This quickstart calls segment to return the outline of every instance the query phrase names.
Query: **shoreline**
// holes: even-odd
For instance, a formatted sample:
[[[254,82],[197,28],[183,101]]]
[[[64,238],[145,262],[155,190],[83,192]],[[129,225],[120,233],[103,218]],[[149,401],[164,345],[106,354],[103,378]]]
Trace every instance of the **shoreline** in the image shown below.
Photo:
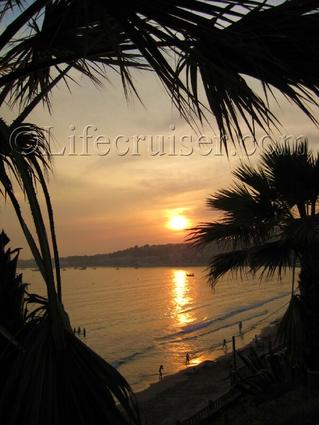
[[[165,362],[164,365],[164,370],[163,381],[158,381],[158,374],[154,374],[157,376],[153,381],[149,381],[142,384],[138,384],[138,389],[133,389],[136,395],[152,389],[154,385],[161,383],[165,380],[170,379],[175,376],[200,365],[206,362],[215,362],[228,355],[232,349],[232,343],[231,339],[227,339],[227,348],[226,353],[221,344],[205,354],[199,357],[195,357],[191,358],[190,366],[186,367],[184,363],[178,368],[168,373],[165,372]],[[269,327],[281,317],[280,313],[277,318],[275,315],[272,320],[264,323],[264,318],[254,324],[246,330],[243,331],[242,335],[238,334],[234,334],[236,338],[236,349],[241,350],[250,344],[254,340],[255,335],[263,337],[266,330]],[[199,361],[200,357],[203,358]]]
[[[232,352],[229,350],[212,360],[205,360],[197,365],[186,367],[179,371],[173,374],[165,376],[161,381],[150,384],[148,388],[135,393],[140,409],[144,425],[174,425],[177,420],[184,420],[197,412],[207,405],[208,401],[216,399],[230,388],[230,373],[232,358]],[[259,332],[255,332],[259,340],[265,343],[269,338],[274,339],[278,320],[274,320],[269,324],[259,329]],[[253,337],[248,341],[238,348],[242,352],[247,350],[253,343]]]

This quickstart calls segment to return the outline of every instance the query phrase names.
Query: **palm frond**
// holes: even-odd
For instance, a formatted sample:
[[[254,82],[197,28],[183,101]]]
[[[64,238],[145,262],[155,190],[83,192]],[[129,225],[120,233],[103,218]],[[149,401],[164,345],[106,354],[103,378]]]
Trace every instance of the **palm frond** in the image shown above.
[[[249,249],[243,249],[241,250],[235,250],[228,252],[219,254],[213,257],[209,265],[209,269],[208,278],[209,282],[212,287],[216,285],[217,281],[228,272],[234,272],[235,274],[239,273],[241,277],[249,272],[249,259],[250,253]]]
[[[0,123],[1,134],[0,145],[0,180],[9,196],[12,202],[20,222],[36,261],[42,274],[51,298],[55,301],[55,288],[51,258],[51,250],[49,241],[52,240],[56,273],[56,281],[59,297],[61,302],[61,283],[58,251],[54,224],[52,207],[43,172],[50,170],[51,162],[49,147],[45,132],[38,127],[32,124],[25,123],[21,125],[14,124],[9,127],[2,121]],[[26,194],[28,198],[39,243],[39,248],[22,216],[20,208],[13,193],[13,186],[7,173],[5,168],[9,168],[13,173],[21,188]],[[47,233],[41,209],[37,197],[36,187],[38,182],[44,193],[48,212],[51,238],[49,240]]]
[[[228,135],[233,140],[241,138],[242,134],[240,119],[244,122],[253,135],[255,134],[255,123],[266,130],[271,125],[277,126],[276,119],[269,109],[267,102],[263,101],[247,84],[241,75],[246,74],[262,81],[267,91],[272,84],[299,106],[311,119],[316,120],[306,102],[317,105],[318,83],[316,72],[311,72],[308,78],[296,71],[293,65],[296,47],[302,49],[300,39],[307,49],[303,50],[304,58],[310,65],[315,44],[309,43],[310,36],[317,38],[314,23],[318,18],[318,14],[308,15],[310,11],[317,10],[315,2],[298,3],[294,1],[274,8],[265,9],[256,7],[233,22],[220,29],[216,24],[219,19],[227,22],[227,15],[231,9],[231,3],[211,19],[215,25],[211,26],[198,22],[197,33],[186,33],[188,46],[184,49],[178,67],[179,72],[186,70],[189,83],[187,87],[190,94],[189,98],[195,105],[195,110],[202,111],[199,100],[197,74],[200,73],[208,102],[217,122],[223,141]],[[308,30],[308,39],[304,35],[296,36],[296,22]],[[288,52],[287,57],[281,54],[278,44]]]
[[[278,220],[278,209],[270,197],[270,193],[258,193],[250,191],[246,185],[242,184],[236,184],[232,188],[219,191],[216,195],[209,197],[206,204],[211,208],[224,213],[224,217],[218,223],[204,223],[191,230],[190,239],[196,246],[204,245],[214,240],[227,243],[232,242],[235,248],[239,243],[248,246],[253,243],[257,243],[266,239],[273,235],[275,225]]]
[[[271,182],[269,181],[265,172],[261,167],[254,168],[250,165],[246,164],[243,164],[235,170],[234,170],[233,174],[235,177],[237,179],[257,195],[261,195],[265,198],[273,200],[274,196],[274,190],[271,185]]]
[[[46,132],[34,124],[26,123],[21,124],[15,123],[8,128],[3,121],[1,124],[2,134],[0,145],[0,152],[4,152],[2,158],[6,158],[6,163],[14,173],[14,175],[22,190],[27,194],[32,210],[32,214],[36,221],[35,225],[37,230],[39,240],[42,245],[42,258],[47,257],[47,262],[51,262],[51,257],[47,242],[44,242],[47,238],[43,221],[41,217],[40,208],[36,198],[36,187],[38,182],[44,193],[49,217],[51,236],[53,246],[56,272],[58,286],[61,287],[59,265],[59,258],[56,240],[52,208],[51,203],[43,173],[48,173],[51,169],[51,158],[49,145]],[[39,227],[42,220],[42,231]],[[59,292],[61,299],[61,288]],[[47,250],[45,255],[43,250]]]
[[[7,163],[10,168],[11,164],[3,155],[0,155],[0,181],[4,188],[4,195],[8,195],[12,204],[21,227],[26,239],[29,246],[41,273],[44,278],[45,276],[45,272],[43,259],[39,250],[36,242],[33,237],[32,233],[29,228],[23,217],[19,203],[13,191],[12,183],[5,169],[4,163]]]
[[[0,36],[0,47],[3,53],[0,59],[2,99],[9,96],[10,102],[20,101],[25,107],[36,96],[43,96],[44,102],[49,102],[48,87],[54,79],[54,75],[59,74],[68,66],[84,74],[97,84],[108,75],[108,69],[118,69],[126,93],[137,91],[130,73],[130,68],[152,69],[158,76],[180,112],[190,123],[193,118],[206,119],[206,110],[199,88],[201,79],[210,108],[214,115],[223,141],[227,144],[227,135],[234,141],[242,137],[242,121],[254,136],[257,124],[267,132],[271,126],[277,126],[278,122],[268,105],[268,92],[272,95],[272,87],[276,88],[316,122],[311,106],[318,105],[318,72],[319,54],[316,48],[319,41],[317,28],[319,20],[318,6],[315,0],[301,2],[296,0],[286,1],[278,6],[272,6],[266,2],[253,1],[211,0],[205,2],[198,0],[179,1],[155,0],[150,4],[141,0],[135,0],[123,11],[116,2],[102,3],[96,0],[78,2],[74,0],[68,2],[35,0],[32,4],[20,2],[23,11]],[[242,76],[248,75],[262,82],[267,98],[263,100]],[[30,28],[30,37],[20,39],[16,36],[24,28]],[[172,52],[177,58],[175,67],[170,58]]]
[[[40,321],[29,324],[20,338],[20,342],[25,351],[19,352],[11,348],[1,355],[1,364],[2,388],[0,394],[0,421],[9,425],[21,423],[36,425],[56,425],[71,422],[82,424],[94,423],[96,425],[141,425],[141,420],[136,402],[130,387],[124,378],[113,368],[77,338],[72,332],[64,331],[65,347],[62,351],[57,350],[52,332],[51,324],[48,318],[44,318]],[[10,408],[14,401],[15,409]]]
[[[286,240],[280,238],[277,240],[263,243],[262,245],[253,247],[250,252],[249,264],[251,269],[254,273],[261,271],[261,278],[264,274],[268,278],[272,277],[276,274],[279,278],[289,269],[294,265],[294,241],[290,239]]]
[[[240,225],[238,222],[224,219],[219,222],[207,223],[201,223],[194,228],[190,230],[187,240],[189,242],[195,247],[202,248],[213,242],[217,242],[222,248],[231,248],[235,249],[238,244],[249,245],[252,241],[251,231],[247,232],[248,228],[248,224],[244,225]]]
[[[315,178],[318,174],[318,165],[306,142],[300,142],[291,147],[287,143],[281,144],[276,144],[271,152],[265,152],[262,156],[261,164],[256,167],[243,164],[233,173],[238,181],[229,189],[221,190],[208,198],[207,203],[209,207],[223,214],[220,220],[210,223],[201,223],[191,230],[188,240],[196,246],[202,247],[216,240],[223,249],[255,248],[255,253],[251,252],[251,267],[254,261],[261,265],[264,263],[265,269],[271,275],[276,269],[280,270],[291,266],[291,261],[292,250],[299,254],[305,250],[318,245],[318,216],[316,212],[317,201],[319,194],[319,187]],[[300,212],[300,218],[296,217],[293,207],[297,206]]]
[[[0,21],[8,12],[12,12],[16,7],[22,7],[23,4],[25,0],[1,0],[0,3]]]
[[[207,206],[213,209],[219,210],[224,212],[232,216],[242,211],[246,211],[251,213],[251,209],[255,209],[256,200],[252,194],[245,185],[236,184],[229,189],[220,190],[217,194],[208,198],[207,202]]]
[[[317,199],[319,193],[314,184],[314,178],[317,172],[314,164],[314,160],[313,156],[309,150],[307,141],[301,141],[292,145],[285,143],[281,145],[275,144],[270,152],[265,152],[262,156],[261,165],[272,185],[276,187],[278,193],[278,197],[284,198],[289,207],[297,206],[300,215],[305,217],[307,213],[305,205],[309,202]]]
[[[213,286],[223,275],[229,272],[239,273],[241,277],[250,274],[257,274],[261,271],[260,277],[273,277],[275,273],[280,278],[287,269],[291,268],[294,262],[294,246],[290,240],[286,241],[279,239],[278,241],[266,242],[258,246],[252,244],[241,249],[235,249],[215,255],[211,260],[209,266],[210,270],[208,275],[209,281]]]

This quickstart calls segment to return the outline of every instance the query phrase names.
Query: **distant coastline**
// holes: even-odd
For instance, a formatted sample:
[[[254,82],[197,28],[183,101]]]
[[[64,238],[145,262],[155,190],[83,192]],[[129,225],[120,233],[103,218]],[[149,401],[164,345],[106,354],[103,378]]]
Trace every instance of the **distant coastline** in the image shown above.
[[[135,246],[127,249],[109,253],[90,255],[85,255],[62,257],[60,260],[62,269],[71,267],[82,269],[88,267],[153,267],[170,266],[175,267],[198,266],[207,266],[212,255],[218,252],[217,246],[213,245],[203,250],[194,249],[190,244],[168,244]],[[34,260],[30,259],[28,260],[19,260],[19,268],[32,268],[36,266]]]

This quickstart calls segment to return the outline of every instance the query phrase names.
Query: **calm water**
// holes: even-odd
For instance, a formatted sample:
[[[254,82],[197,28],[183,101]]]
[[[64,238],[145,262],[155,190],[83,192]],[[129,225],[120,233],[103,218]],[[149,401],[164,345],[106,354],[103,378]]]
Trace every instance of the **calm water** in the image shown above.
[[[160,364],[164,364],[164,373],[169,374],[185,367],[185,353],[190,352],[192,365],[197,364],[206,359],[213,359],[222,354],[221,345],[224,338],[229,342],[232,335],[238,335],[238,322],[243,321],[244,336],[237,338],[238,346],[248,342],[260,329],[280,316],[287,304],[290,291],[290,276],[280,282],[272,281],[247,280],[243,281],[229,278],[220,282],[213,292],[206,282],[204,269],[199,267],[183,268],[166,268],[102,268],[81,270],[69,269],[63,271],[64,304],[69,314],[73,327],[85,327],[87,331],[85,342],[122,373],[135,390],[141,390],[158,379],[157,372]],[[39,271],[24,270],[24,281],[32,283],[31,291],[44,293]]]

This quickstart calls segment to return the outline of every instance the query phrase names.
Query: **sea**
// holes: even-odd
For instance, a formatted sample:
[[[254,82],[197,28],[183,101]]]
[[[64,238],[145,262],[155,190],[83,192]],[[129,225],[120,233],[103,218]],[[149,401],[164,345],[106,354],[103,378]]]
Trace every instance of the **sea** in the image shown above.
[[[213,290],[209,285],[207,279],[207,269],[200,267],[115,268],[109,267],[77,269],[70,268],[62,270],[63,290],[63,303],[70,318],[72,327],[86,329],[86,337],[81,330],[80,338],[124,376],[135,391],[141,391],[159,379],[158,370],[163,365],[164,376],[178,372],[185,367],[186,353],[190,354],[190,365],[196,365],[205,360],[215,360],[231,348],[232,336],[235,336],[236,347],[241,347],[253,339],[262,329],[282,316],[288,304],[291,290],[291,277],[289,273],[280,280],[255,278],[244,276],[228,275],[218,282]],[[39,272],[35,270],[23,269],[24,282],[30,283],[30,292],[45,294],[45,288]],[[242,322],[242,333],[239,332],[239,322]],[[226,350],[222,347],[225,338]]]

